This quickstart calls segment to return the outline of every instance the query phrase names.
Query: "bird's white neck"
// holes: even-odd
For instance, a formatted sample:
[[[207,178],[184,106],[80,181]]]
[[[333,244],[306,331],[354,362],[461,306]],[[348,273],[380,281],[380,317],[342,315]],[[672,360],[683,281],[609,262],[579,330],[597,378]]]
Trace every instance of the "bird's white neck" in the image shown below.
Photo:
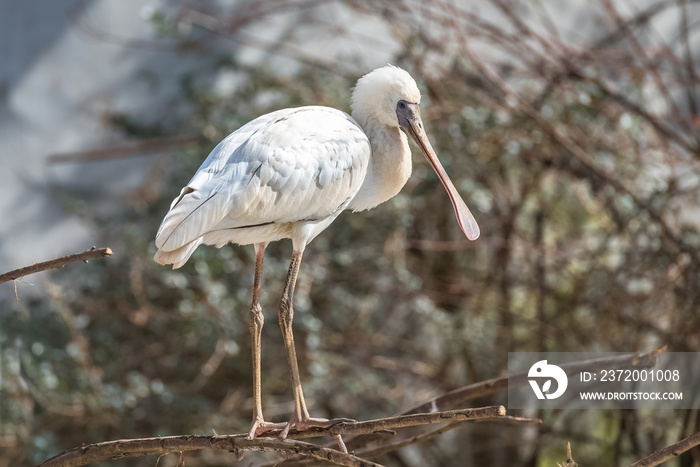
[[[370,162],[364,182],[358,193],[348,207],[354,211],[360,211],[370,209],[386,201],[399,193],[411,175],[412,167],[411,155],[407,137],[398,127],[389,127],[378,122],[366,121],[358,121],[369,138],[371,145],[371,153]]]

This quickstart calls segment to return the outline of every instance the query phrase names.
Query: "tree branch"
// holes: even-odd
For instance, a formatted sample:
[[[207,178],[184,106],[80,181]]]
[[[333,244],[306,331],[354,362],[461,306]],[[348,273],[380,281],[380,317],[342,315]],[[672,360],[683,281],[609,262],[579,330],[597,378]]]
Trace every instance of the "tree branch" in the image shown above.
[[[518,385],[525,384],[528,377],[527,373],[503,376],[486,380],[461,387],[430,400],[403,413],[406,414],[420,413],[440,410],[462,404],[466,401],[490,395],[498,391],[507,389],[509,385]],[[627,368],[647,368],[655,366],[657,356],[665,351],[665,347],[643,354],[633,353],[625,355],[594,359],[558,365],[569,375],[585,371],[591,371],[602,368],[622,369]]]
[[[696,433],[674,444],[655,452],[648,456],[630,465],[630,467],[648,467],[660,465],[660,464],[672,459],[693,448],[700,445],[700,432],[696,432]]]
[[[432,430],[417,434],[408,438],[396,440],[389,443],[385,443],[386,439],[395,435],[394,431],[384,431],[375,433],[373,440],[377,441],[381,444],[375,447],[362,449],[354,453],[363,458],[373,458],[382,454],[389,453],[410,445],[420,443],[436,437],[448,431],[461,426],[461,421],[456,421]],[[503,415],[505,416],[501,416],[477,419],[473,419],[474,422],[493,422],[491,421],[520,424],[538,424],[543,422],[539,419],[535,419]],[[312,459],[302,459],[298,456],[286,461],[266,465],[265,467],[305,467],[317,463]]]
[[[367,434],[407,427],[432,424],[438,423],[468,421],[500,418],[506,416],[506,411],[504,406],[491,406],[487,407],[475,408],[429,413],[407,414],[386,418],[369,421],[357,422],[342,422],[333,426],[329,429],[332,434]]]
[[[153,138],[126,143],[120,146],[116,146],[72,152],[53,154],[47,157],[47,164],[74,163],[99,162],[114,159],[141,155],[153,152],[163,151],[181,147],[196,143],[199,137],[175,137]]]
[[[461,387],[453,390],[406,411],[402,415],[434,412],[461,405],[470,400],[490,395],[501,390],[507,389],[509,385],[521,385],[526,383],[528,377],[526,372],[521,374],[503,376],[486,380]],[[569,375],[584,371],[594,371],[601,368],[612,368],[616,369],[633,368],[647,368],[655,366],[657,356],[665,351],[665,347],[643,354],[633,353],[625,355],[588,360],[559,365]],[[367,435],[358,435],[345,442],[349,449],[357,450],[377,440],[377,433]]]
[[[113,253],[110,248],[94,248],[80,253],[68,255],[43,262],[37,263],[8,272],[0,275],[0,284],[11,280],[15,280],[25,276],[31,274],[54,268],[59,268],[73,262],[83,261],[87,263],[89,259],[111,256]]]
[[[339,451],[296,440],[303,438],[349,434],[365,435],[378,433],[393,434],[392,430],[413,426],[441,423],[449,423],[445,427],[382,447],[365,451],[362,455],[374,455],[392,450],[442,434],[460,422],[469,421],[503,421],[519,423],[539,423],[535,420],[507,416],[503,406],[496,406],[437,412],[437,406],[492,393],[507,386],[509,377],[501,377],[469,385],[436,398],[401,415],[376,420],[355,422],[341,422],[328,428],[316,428],[302,432],[291,431],[287,440],[274,439],[278,432],[270,432],[252,440],[247,440],[245,434],[221,436],[190,435],[111,441],[78,447],[64,452],[42,463],[39,467],[58,467],[79,466],[113,459],[206,449],[226,450],[239,454],[249,451],[261,451],[274,452],[333,462],[337,465],[352,466],[375,466],[379,465]],[[654,366],[657,355],[665,350],[659,349],[645,354],[633,354],[585,361],[562,365],[567,374],[612,365],[618,368]],[[648,457],[666,460],[700,443],[700,433]],[[525,373],[510,376],[510,384],[523,384],[526,379]],[[365,446],[372,436],[362,436],[354,439],[354,446]],[[638,466],[658,465],[653,463],[637,463]]]
[[[253,439],[247,439],[245,434],[224,436],[210,435],[191,435],[149,438],[116,440],[74,448],[45,461],[39,467],[73,467],[128,457],[135,457],[207,449],[226,450],[238,455],[248,451],[263,452],[276,452],[289,455],[300,455],[331,462],[337,465],[352,467],[382,467],[378,464],[364,460],[353,455],[298,440],[260,437]]]
[[[375,448],[363,449],[357,454],[363,457],[372,458],[385,453],[392,452],[401,448],[414,444],[421,443],[438,436],[448,431],[458,427],[461,423],[451,423],[433,430],[418,434],[409,438],[382,445]],[[512,423],[529,424],[540,424],[542,420],[519,417],[509,416],[497,417],[499,418],[475,420],[481,422],[496,421]]]
[[[297,455],[331,462],[344,466],[380,466],[350,454],[296,440],[305,438],[343,434],[361,434],[383,432],[405,427],[443,423],[456,423],[468,421],[482,421],[493,420],[538,422],[534,420],[507,417],[504,406],[485,407],[423,414],[403,415],[376,420],[356,422],[342,422],[326,428],[315,428],[301,432],[291,431],[287,440],[276,439],[277,431],[269,432],[251,440],[246,438],[246,434],[226,435],[188,435],[151,438],[127,439],[104,442],[74,448],[66,451],[42,463],[39,467],[71,467],[127,457],[135,457],[207,449],[227,450],[239,454],[250,451],[278,452],[289,455]]]

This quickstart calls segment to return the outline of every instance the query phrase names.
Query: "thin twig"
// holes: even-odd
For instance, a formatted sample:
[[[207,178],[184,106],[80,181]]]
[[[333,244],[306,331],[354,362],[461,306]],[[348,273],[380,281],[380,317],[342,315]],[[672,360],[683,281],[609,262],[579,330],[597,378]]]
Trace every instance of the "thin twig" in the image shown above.
[[[14,270],[8,272],[0,275],[0,284],[12,280],[16,280],[25,276],[50,269],[63,267],[67,264],[80,261],[87,262],[91,259],[110,256],[114,254],[110,248],[94,248],[80,253],[73,254],[34,264]]]
[[[438,436],[448,431],[460,426],[460,423],[452,423],[430,431],[418,434],[409,438],[382,445],[375,448],[361,450],[357,454],[363,457],[369,458],[373,458],[381,454],[388,453],[413,444],[421,443]],[[498,417],[499,418],[478,420],[478,422],[485,422],[494,421],[521,424],[538,424],[542,422],[540,419],[535,419],[520,417],[508,416]]]
[[[648,467],[660,465],[660,464],[672,459],[700,444],[700,432],[696,432],[696,433],[672,445],[657,451],[646,457],[630,465],[630,467]]]

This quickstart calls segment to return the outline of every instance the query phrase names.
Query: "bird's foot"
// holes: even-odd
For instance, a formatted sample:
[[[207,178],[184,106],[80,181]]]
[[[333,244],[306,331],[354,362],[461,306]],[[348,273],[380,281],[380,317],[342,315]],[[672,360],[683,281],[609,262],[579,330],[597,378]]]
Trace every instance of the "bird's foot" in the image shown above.
[[[278,439],[286,439],[291,428],[297,431],[305,431],[311,428],[327,428],[343,422],[354,422],[355,420],[344,418],[336,418],[331,420],[320,418],[302,417],[299,421],[294,413],[293,414],[292,417],[280,434]],[[345,443],[344,443],[340,434],[334,434],[333,436],[337,443],[340,451],[347,454],[348,452]]]
[[[283,430],[288,424],[283,422],[279,423],[266,422],[262,417],[254,417],[249,434],[248,433],[247,439],[253,439],[257,436],[269,431]]]
[[[293,429],[297,431],[305,431],[314,428],[327,428],[343,422],[354,422],[355,420],[344,418],[336,418],[331,420],[320,418],[312,418],[307,416],[300,419],[299,420],[294,413],[291,418],[282,431],[279,436],[280,439],[285,439],[288,435],[290,430]]]

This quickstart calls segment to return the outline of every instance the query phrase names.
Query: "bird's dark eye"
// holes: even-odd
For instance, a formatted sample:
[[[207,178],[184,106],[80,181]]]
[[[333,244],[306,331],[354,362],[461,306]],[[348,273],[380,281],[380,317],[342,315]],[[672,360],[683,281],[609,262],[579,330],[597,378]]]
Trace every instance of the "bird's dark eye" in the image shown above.
[[[401,109],[405,109],[406,107],[406,102],[402,100],[398,102],[398,108]]]

